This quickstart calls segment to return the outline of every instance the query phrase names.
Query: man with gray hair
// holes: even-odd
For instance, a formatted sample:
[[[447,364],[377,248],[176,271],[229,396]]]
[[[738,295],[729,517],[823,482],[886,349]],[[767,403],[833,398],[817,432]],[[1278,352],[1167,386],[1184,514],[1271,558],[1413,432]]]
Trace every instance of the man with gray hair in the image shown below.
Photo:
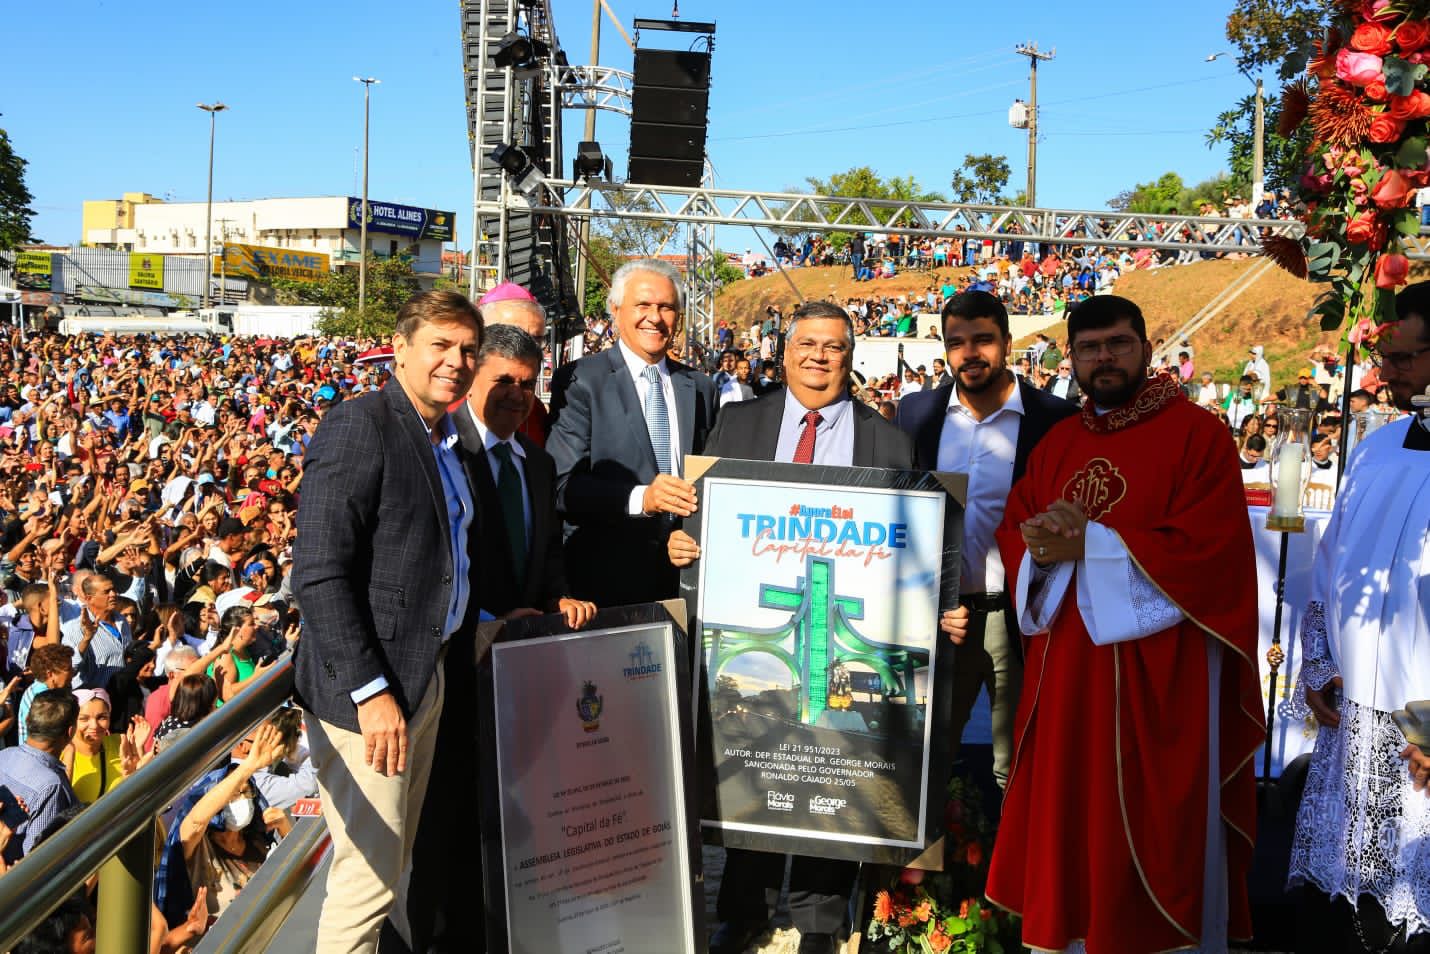
[[[701,453],[716,413],[716,392],[709,377],[669,357],[686,298],[680,276],[671,265],[652,258],[625,263],[613,277],[607,303],[619,336],[615,347],[562,367],[553,379],[552,428],[547,447],[557,466],[557,503],[567,525],[566,564],[573,595],[604,605],[640,604],[676,596],[679,576],[666,557],[665,544],[675,518],[688,516],[696,509],[695,486],[683,479],[684,456]]]

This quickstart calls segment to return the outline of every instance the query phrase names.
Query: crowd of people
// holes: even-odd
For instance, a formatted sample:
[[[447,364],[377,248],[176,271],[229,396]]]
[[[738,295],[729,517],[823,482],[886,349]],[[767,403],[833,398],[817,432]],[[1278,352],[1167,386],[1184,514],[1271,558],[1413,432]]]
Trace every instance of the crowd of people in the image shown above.
[[[1032,258],[1026,246],[993,251],[984,274],[913,297],[804,304],[741,329],[722,323],[685,366],[674,330],[682,279],[662,262],[636,261],[616,273],[606,316],[588,321],[584,359],[556,369],[549,408],[535,393],[550,364],[544,312],[526,290],[503,284],[473,306],[454,292],[422,293],[402,309],[391,363],[359,362],[374,341],[65,336],[8,329],[0,366],[0,871],[10,867],[263,676],[284,651],[295,650],[301,706],[279,710],[165,813],[153,921],[153,951],[183,951],[220,914],[291,825],[291,807],[322,792],[336,851],[319,948],[370,950],[389,910],[406,909],[410,944],[452,939],[481,927],[450,917],[472,894],[469,853],[432,846],[430,831],[461,831],[459,789],[476,756],[453,736],[473,714],[447,641],[467,637],[477,615],[559,611],[573,627],[588,623],[596,608],[674,596],[676,566],[699,558],[698,546],[670,526],[697,506],[680,457],[721,445],[737,457],[758,420],[790,399],[831,416],[851,398],[858,427],[887,427],[884,457],[865,465],[950,470],[974,468],[970,452],[923,421],[954,420],[973,448],[998,428],[1014,480],[1030,462],[997,422],[1011,394],[1044,431],[1088,400],[1119,403],[1130,384],[1156,385],[1159,401],[1201,405],[1235,435],[1243,471],[1276,433],[1280,406],[1310,409],[1324,436],[1315,453],[1333,455],[1344,372],[1334,355],[1313,355],[1295,382],[1276,389],[1259,347],[1229,394],[1197,371],[1191,343],[1148,342],[1137,311],[1074,281],[1076,321],[1021,354],[1012,353],[1002,273],[1060,283],[1097,263]],[[1010,485],[969,525],[964,574],[978,592],[942,622],[964,664],[1004,700],[995,715],[995,775],[1008,787],[1013,743],[1011,655],[992,647],[1019,631],[992,534]],[[762,884],[772,870],[764,859],[731,858],[713,950],[737,953],[768,923]],[[852,375],[851,357],[861,336],[908,334],[942,339],[947,358],[870,381]],[[797,890],[801,951],[827,951],[849,897],[842,867],[829,866]],[[1384,409],[1387,421],[1406,413],[1404,397],[1372,362],[1351,372],[1351,410]],[[860,464],[814,414],[810,439],[779,443],[795,462]],[[94,929],[83,891],[25,945]],[[1027,513],[1027,545],[1061,552],[1065,515]],[[1032,923],[1036,940],[1059,949],[1080,936],[1068,916]],[[372,812],[386,812],[403,849],[375,864]],[[418,482],[426,443],[434,508],[393,483],[403,467]],[[632,429],[613,373],[627,370],[647,427]],[[919,242],[896,254],[951,263],[972,250]],[[383,657],[410,631],[443,637],[410,657]],[[999,887],[1043,904],[1008,861]],[[402,892],[407,863],[424,889],[420,904]],[[458,545],[477,510],[486,540]],[[419,786],[387,785],[425,761]],[[1396,352],[1398,375],[1425,355]],[[431,553],[407,550],[430,536]]]

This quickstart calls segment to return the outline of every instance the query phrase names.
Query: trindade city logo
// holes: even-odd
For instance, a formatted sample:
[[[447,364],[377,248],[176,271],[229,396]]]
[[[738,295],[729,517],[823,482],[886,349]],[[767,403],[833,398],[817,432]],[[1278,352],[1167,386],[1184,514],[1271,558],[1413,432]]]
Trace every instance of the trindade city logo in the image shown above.
[[[603,697],[597,694],[597,688],[595,684],[589,681],[584,681],[582,689],[582,693],[577,702],[577,712],[583,724],[585,732],[592,733],[599,729],[599,718],[603,708]]]
[[[637,644],[629,655],[630,665],[623,668],[623,675],[629,680],[636,680],[655,677],[663,671],[662,665],[644,640]]]

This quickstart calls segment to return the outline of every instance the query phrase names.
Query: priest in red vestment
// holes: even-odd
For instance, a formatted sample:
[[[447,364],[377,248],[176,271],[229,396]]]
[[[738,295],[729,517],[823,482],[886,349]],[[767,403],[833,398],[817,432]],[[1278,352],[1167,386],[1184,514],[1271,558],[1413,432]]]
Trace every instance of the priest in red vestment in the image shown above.
[[[1015,724],[1014,757],[986,892],[991,901],[1023,917],[1023,943],[1036,950],[1129,954],[1182,950],[1225,951],[1228,941],[1252,934],[1246,884],[1255,833],[1254,754],[1265,738],[1255,657],[1258,625],[1254,551],[1234,442],[1217,418],[1190,403],[1172,377],[1146,375],[1152,352],[1139,308],[1124,297],[1096,296],[1076,306],[1066,323],[1078,382],[1088,399],[1081,414],[1058,423],[1032,453],[1025,476],[1013,487],[998,537],[1026,644],[1026,681]]]

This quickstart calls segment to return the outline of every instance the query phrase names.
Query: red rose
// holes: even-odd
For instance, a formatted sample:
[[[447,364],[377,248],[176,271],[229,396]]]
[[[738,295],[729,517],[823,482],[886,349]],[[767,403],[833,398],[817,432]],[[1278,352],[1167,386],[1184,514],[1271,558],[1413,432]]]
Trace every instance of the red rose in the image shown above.
[[[1385,144],[1397,141],[1404,129],[1405,121],[1394,117],[1386,113],[1379,113],[1374,116],[1367,135],[1371,142],[1379,144]]]
[[[1389,107],[1386,114],[1397,120],[1405,121],[1415,118],[1415,104],[1412,96],[1389,95]]]
[[[1376,264],[1375,274],[1377,287],[1383,289],[1392,289],[1408,281],[1409,261],[1404,255],[1396,254],[1384,254],[1379,257]]]
[[[966,861],[968,865],[975,868],[981,865],[984,856],[983,849],[980,843],[976,841],[969,841],[966,847]]]
[[[1389,95],[1387,90],[1383,81],[1377,80],[1367,85],[1363,90],[1367,98],[1375,102],[1385,102]]]
[[[1391,51],[1391,30],[1379,23],[1367,22],[1358,26],[1355,30],[1350,41],[1350,46],[1356,50],[1383,56]]]
[[[1372,192],[1370,197],[1381,209],[1392,209],[1404,207],[1413,196],[1414,191],[1410,185],[1398,171],[1392,169],[1383,175]]]
[[[1401,23],[1395,30],[1394,39],[1397,46],[1406,53],[1417,51],[1430,44],[1430,23],[1419,20],[1411,20]]]
[[[1424,118],[1430,115],[1430,93],[1417,89],[1412,92],[1407,98],[1411,100],[1415,111],[1415,118]]]
[[[1346,233],[1347,240],[1354,244],[1368,244],[1374,231],[1376,220],[1376,214],[1372,211],[1366,211],[1358,215],[1347,224]]]

